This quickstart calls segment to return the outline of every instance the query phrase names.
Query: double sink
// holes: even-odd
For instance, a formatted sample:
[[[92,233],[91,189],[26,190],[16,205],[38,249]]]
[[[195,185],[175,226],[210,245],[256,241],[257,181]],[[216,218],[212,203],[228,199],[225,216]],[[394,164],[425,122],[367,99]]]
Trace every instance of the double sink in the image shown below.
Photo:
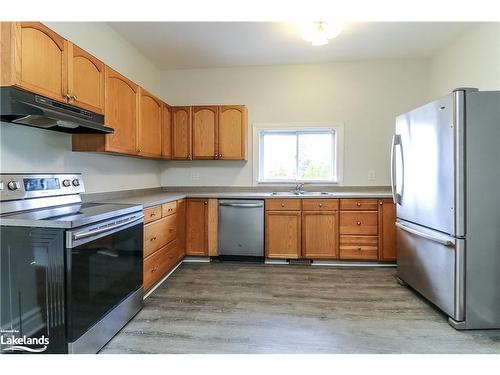
[[[295,191],[279,192],[271,192],[270,195],[273,196],[324,196],[331,196],[335,194],[336,193],[330,192],[319,192],[301,191],[297,191],[293,190]]]

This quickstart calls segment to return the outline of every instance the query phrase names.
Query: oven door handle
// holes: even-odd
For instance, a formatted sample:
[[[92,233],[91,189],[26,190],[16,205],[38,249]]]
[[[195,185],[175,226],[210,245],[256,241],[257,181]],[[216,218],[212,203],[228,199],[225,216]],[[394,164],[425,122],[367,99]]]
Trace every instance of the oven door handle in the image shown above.
[[[101,224],[101,226],[94,225],[94,227],[87,230],[69,231],[66,232],[66,248],[73,248],[84,244],[85,243],[95,240],[104,236],[110,235],[116,232],[127,228],[137,224],[143,222],[143,214],[142,213],[136,213],[127,217],[108,221],[108,224]]]
[[[80,240],[84,238],[90,237],[106,232],[116,229],[129,224],[133,223],[142,219],[142,216],[134,219],[132,218],[128,220],[122,221],[118,223],[104,227],[105,228],[100,228],[85,232],[79,233],[74,233],[72,237],[74,241]]]

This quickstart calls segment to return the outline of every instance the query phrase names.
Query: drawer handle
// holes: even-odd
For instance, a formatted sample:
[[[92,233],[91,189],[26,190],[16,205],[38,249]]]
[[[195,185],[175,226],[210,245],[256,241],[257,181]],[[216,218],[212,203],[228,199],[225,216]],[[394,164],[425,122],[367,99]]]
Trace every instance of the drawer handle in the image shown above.
[[[152,213],[151,212],[150,217],[156,216],[156,213]]]
[[[283,203],[281,203],[281,207],[285,207],[285,204]]]
[[[320,202],[319,207],[323,207],[323,204],[321,203]]]
[[[360,251],[363,249],[360,247],[359,246],[357,250]]]
[[[151,241],[155,241],[157,238],[158,237],[153,237],[149,240]]]
[[[357,202],[357,207],[361,207],[361,202]]]
[[[151,271],[151,273],[153,273],[157,271],[157,267],[154,267]]]
[[[172,208],[169,208],[168,211],[169,212],[173,210]]]
[[[361,225],[361,221],[357,221],[356,223],[358,226]]]

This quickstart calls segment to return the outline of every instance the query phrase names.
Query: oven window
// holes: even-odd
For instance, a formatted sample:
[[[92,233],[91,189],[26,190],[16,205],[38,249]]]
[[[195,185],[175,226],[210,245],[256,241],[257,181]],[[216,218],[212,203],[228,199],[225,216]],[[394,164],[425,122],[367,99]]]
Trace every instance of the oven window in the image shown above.
[[[68,284],[67,288],[68,300],[68,337],[70,341],[74,341],[130,294],[142,286],[143,258],[143,225],[140,223],[133,226],[89,242],[72,249],[68,249],[67,267],[68,271]]]

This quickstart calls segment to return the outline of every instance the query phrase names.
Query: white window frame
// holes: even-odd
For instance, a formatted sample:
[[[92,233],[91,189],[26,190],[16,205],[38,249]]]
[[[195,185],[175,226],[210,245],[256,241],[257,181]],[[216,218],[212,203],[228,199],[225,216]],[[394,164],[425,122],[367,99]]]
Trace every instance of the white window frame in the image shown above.
[[[266,185],[287,186],[299,183],[322,185],[341,185],[343,180],[344,129],[344,123],[313,123],[305,122],[295,123],[292,122],[288,123],[253,123],[253,177],[254,185]],[[261,130],[292,131],[296,131],[333,130],[335,135],[334,138],[334,172],[332,180],[265,180],[260,177],[260,173],[262,169],[261,150],[261,139],[260,134]]]

